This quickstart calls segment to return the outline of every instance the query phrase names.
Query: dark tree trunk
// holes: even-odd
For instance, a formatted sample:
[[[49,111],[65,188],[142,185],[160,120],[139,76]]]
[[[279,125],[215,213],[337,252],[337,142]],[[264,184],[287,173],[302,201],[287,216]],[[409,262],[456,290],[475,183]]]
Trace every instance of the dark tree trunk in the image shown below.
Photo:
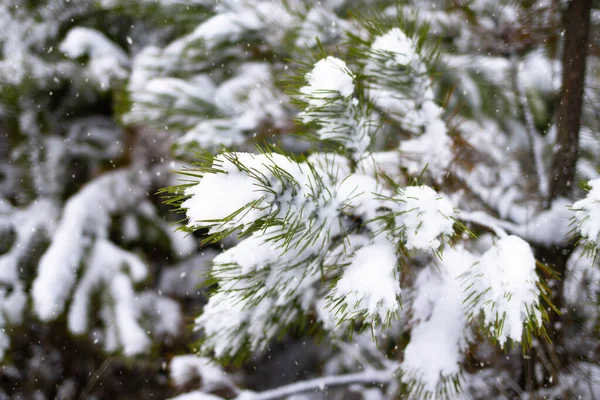
[[[551,174],[551,199],[563,196],[568,197],[574,184],[578,153],[579,133],[583,100],[584,83],[586,66],[586,58],[588,51],[589,31],[592,0],[570,0],[564,18],[565,37],[562,60],[563,71],[562,76],[562,93],[556,116],[557,132],[557,140],[554,151]]]

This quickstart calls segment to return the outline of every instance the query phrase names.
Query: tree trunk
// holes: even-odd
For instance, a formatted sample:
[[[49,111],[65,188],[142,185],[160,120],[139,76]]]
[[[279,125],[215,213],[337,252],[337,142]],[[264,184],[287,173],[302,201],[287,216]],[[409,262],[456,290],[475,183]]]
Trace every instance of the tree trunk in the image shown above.
[[[570,0],[564,16],[565,37],[562,60],[563,71],[562,76],[562,93],[556,116],[557,136],[552,163],[551,178],[551,200],[560,196],[569,197],[574,183],[578,153],[579,133],[583,100],[584,83],[586,67],[586,58],[588,50],[590,18],[592,0]]]

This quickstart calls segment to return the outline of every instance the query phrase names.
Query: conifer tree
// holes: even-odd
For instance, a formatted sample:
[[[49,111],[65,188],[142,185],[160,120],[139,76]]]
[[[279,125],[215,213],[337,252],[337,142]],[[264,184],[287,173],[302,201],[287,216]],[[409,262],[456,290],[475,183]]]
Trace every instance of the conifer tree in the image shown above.
[[[325,397],[329,394],[367,398],[439,398],[590,397],[597,391],[599,219],[597,75],[596,20],[569,2],[478,1],[459,4],[435,0],[405,1],[301,0],[129,0],[9,2],[0,5],[0,383],[0,397],[88,398],[180,395],[180,399]],[[193,337],[200,340],[187,355],[184,322],[195,317]],[[570,30],[569,18],[589,19],[589,46],[582,31]],[[212,259],[206,286],[211,292],[204,308],[200,276]],[[180,222],[160,204],[162,196],[182,213]],[[555,178],[563,160],[569,165],[567,181]],[[582,114],[566,104],[575,104],[583,91]],[[560,146],[569,146],[571,157],[564,160]],[[167,389],[166,370],[176,391]],[[155,197],[157,188],[176,184]]]

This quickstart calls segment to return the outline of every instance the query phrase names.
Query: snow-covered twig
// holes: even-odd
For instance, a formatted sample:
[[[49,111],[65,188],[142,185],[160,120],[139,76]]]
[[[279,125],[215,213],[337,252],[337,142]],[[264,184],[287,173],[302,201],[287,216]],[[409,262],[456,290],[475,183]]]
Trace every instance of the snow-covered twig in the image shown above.
[[[328,376],[311,380],[303,381],[258,393],[248,392],[243,392],[236,398],[239,400],[269,400],[282,398],[296,394],[301,393],[318,390],[323,390],[330,387],[344,386],[354,384],[362,384],[369,385],[386,384],[390,383],[395,376],[396,367],[383,370],[371,370],[358,373],[334,376]]]
[[[457,219],[458,219],[464,222],[469,222],[488,228],[494,232],[497,236],[502,237],[507,236],[506,227],[507,225],[511,225],[507,230],[513,230],[510,228],[513,228],[512,224],[506,222],[495,218],[484,212],[479,211],[473,212],[463,212],[457,213]]]
[[[457,214],[456,218],[465,222],[471,222],[491,229],[500,237],[506,236],[506,231],[510,233],[521,237],[529,242],[545,245],[562,245],[568,240],[570,228],[570,221],[571,215],[568,207],[570,202],[566,199],[561,198],[552,202],[549,209],[541,211],[523,224],[517,224],[505,220],[501,220],[482,211],[469,212],[463,211]]]

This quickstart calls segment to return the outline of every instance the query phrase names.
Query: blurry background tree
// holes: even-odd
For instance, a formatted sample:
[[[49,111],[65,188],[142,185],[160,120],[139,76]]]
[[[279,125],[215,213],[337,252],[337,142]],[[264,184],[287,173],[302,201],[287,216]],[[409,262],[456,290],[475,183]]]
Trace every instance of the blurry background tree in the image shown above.
[[[463,394],[472,398],[580,395],[587,399],[599,391],[598,262],[581,256],[584,248],[569,241],[571,213],[566,207],[586,195],[574,183],[596,179],[600,153],[598,99],[598,13],[589,1],[469,1],[415,0],[397,6],[394,1],[349,1],[171,0],[31,1],[3,0],[0,5],[0,353],[0,398],[163,398],[193,389],[199,398],[208,392],[227,397],[241,388],[261,391],[305,379],[386,366],[380,347],[388,345],[390,358],[402,360],[412,327],[408,313],[392,330],[397,340],[372,343],[369,335],[335,343],[315,342],[315,335],[295,332],[273,341],[240,369],[229,366],[228,374],[199,357],[185,355],[198,335],[188,327],[204,302],[199,283],[221,247],[234,247],[238,242],[230,237],[217,244],[198,246],[202,231],[189,236],[174,232],[178,218],[154,193],[178,179],[168,172],[194,162],[196,146],[214,152],[221,146],[250,152],[255,144],[267,141],[300,155],[310,147],[294,135],[302,130],[292,121],[299,111],[287,86],[302,69],[311,69],[315,52],[354,58],[345,33],[360,34],[359,16],[369,15],[376,24],[396,26],[398,16],[431,25],[425,42],[440,44],[441,56],[432,66],[435,94],[452,129],[452,162],[435,186],[464,211],[486,210],[485,220],[529,241],[539,259],[561,274],[562,280],[550,280],[559,315],[552,312],[547,330],[554,343],[536,340],[525,358],[518,346],[504,353],[482,337],[474,340],[463,366]],[[405,129],[387,119],[375,138],[380,149],[391,150],[408,137]],[[403,176],[415,175],[416,161],[434,166],[444,148],[435,148],[422,154],[404,154],[415,163],[402,166]],[[381,389],[358,385],[329,390],[331,396],[383,396]],[[491,242],[481,215],[475,213],[471,229],[481,235],[481,250]]]

